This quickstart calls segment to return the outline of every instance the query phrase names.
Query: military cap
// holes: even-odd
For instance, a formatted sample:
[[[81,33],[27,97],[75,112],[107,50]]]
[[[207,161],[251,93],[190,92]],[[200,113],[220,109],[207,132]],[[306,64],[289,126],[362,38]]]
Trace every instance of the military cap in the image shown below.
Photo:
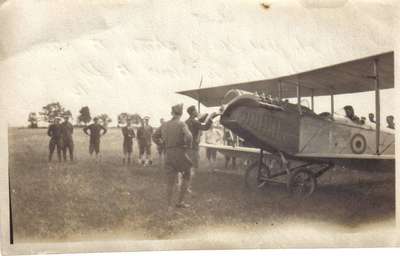
[[[194,105],[192,105],[187,108],[187,112],[190,116],[193,112],[194,110],[195,112],[196,108]]]
[[[177,115],[182,115],[183,113],[183,104],[179,104],[172,106],[171,110],[173,111],[171,112]]]
[[[100,119],[98,117],[94,117],[93,119],[94,121],[98,121]]]
[[[143,119],[145,120],[149,120],[151,118],[148,116],[144,116]]]

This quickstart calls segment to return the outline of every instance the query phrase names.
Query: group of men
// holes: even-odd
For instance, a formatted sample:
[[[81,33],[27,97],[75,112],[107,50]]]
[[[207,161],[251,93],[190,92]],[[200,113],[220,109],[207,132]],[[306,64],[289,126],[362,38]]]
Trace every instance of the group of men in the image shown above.
[[[395,129],[394,116],[392,115],[390,115],[386,117],[387,127],[387,128],[391,129]],[[373,113],[370,113],[368,116],[370,122],[372,123],[376,123],[375,117]]]
[[[49,147],[49,152],[48,161],[52,161],[53,154],[56,149],[57,153],[58,161],[62,162],[62,158],[65,162],[67,158],[67,149],[68,151],[71,162],[74,158],[74,145],[72,136],[73,134],[73,126],[69,121],[69,117],[64,117],[64,122],[60,123],[61,119],[60,117],[56,117],[53,124],[48,127],[47,133],[50,138]]]
[[[218,114],[214,113],[209,116],[205,115],[200,116],[195,106],[191,106],[186,109],[190,117],[184,122],[180,120],[183,113],[183,103],[172,107],[171,111],[172,119],[166,122],[162,118],[160,121],[160,127],[153,132],[153,128],[149,124],[149,117],[144,117],[142,125],[135,131],[130,120],[127,121],[127,125],[121,129],[123,137],[123,163],[130,164],[133,147],[133,139],[137,139],[139,151],[139,160],[141,164],[151,164],[151,149],[152,141],[155,142],[160,158],[164,160],[162,165],[167,175],[167,192],[168,206],[172,205],[173,189],[180,175],[181,179],[179,183],[180,189],[176,207],[186,208],[190,206],[184,202],[185,195],[190,191],[191,180],[199,165],[199,145],[202,132],[212,128],[212,119]],[[58,161],[66,161],[67,149],[72,162],[74,158],[73,126],[69,121],[69,117],[64,117],[64,122],[60,123],[61,118],[55,118],[54,123],[48,127],[48,135],[50,136],[49,151],[49,161],[51,161],[55,149],[57,149]],[[107,128],[99,123],[99,118],[95,117],[93,123],[83,128],[83,132],[90,137],[89,142],[89,153],[97,158],[100,152],[100,143],[101,137],[107,133]]]
[[[238,146],[242,146],[243,142],[239,137],[230,130],[226,128],[221,129],[217,128],[213,124],[205,134],[205,144],[216,145]],[[216,170],[217,149],[208,147],[206,149],[206,155],[209,165],[209,170]],[[236,156],[231,156],[228,154],[225,155],[225,169],[232,168],[233,170],[237,168]]]
[[[199,166],[199,147],[202,131],[212,129],[212,119],[218,114],[204,115],[200,115],[194,105],[187,108],[187,112],[190,117],[184,122],[180,120],[183,114],[183,104],[172,106],[171,111],[172,119],[166,122],[160,118],[160,127],[153,132],[153,128],[148,124],[149,118],[147,117],[143,118],[142,126],[137,129],[136,136],[130,120],[127,121],[127,125],[122,128],[123,139],[123,163],[130,163],[133,145],[133,139],[136,138],[139,146],[139,160],[141,164],[151,164],[151,150],[152,140],[157,146],[157,150],[159,155],[160,163],[166,173],[167,195],[168,206],[172,206],[174,186],[178,183],[180,188],[177,202],[175,206],[179,208],[186,208],[190,206],[183,201],[187,193],[191,191],[191,181]]]
[[[67,150],[68,150],[70,162],[74,160],[74,148],[73,133],[74,129],[73,125],[69,121],[69,116],[64,116],[64,122],[60,123],[61,117],[56,117],[53,124],[49,125],[47,133],[50,138],[49,145],[49,154],[48,159],[51,163],[55,149],[57,151],[58,161],[67,160]],[[93,120],[94,122],[88,126],[86,126],[83,130],[86,135],[90,136],[89,145],[89,152],[92,156],[94,152],[97,159],[100,152],[100,137],[106,133],[107,129],[99,123],[99,118],[95,117]]]
[[[141,127],[139,127],[136,135],[130,120],[128,120],[127,125],[122,128],[123,142],[123,163],[131,164],[131,157],[133,149],[133,139],[137,138],[139,150],[139,163],[151,165],[152,162],[151,157],[151,149],[153,129],[149,124],[149,117],[144,117],[143,122]],[[56,149],[59,162],[67,160],[67,150],[68,150],[71,162],[74,160],[74,150],[73,133],[74,127],[69,121],[69,116],[64,117],[64,122],[60,123],[61,117],[56,117],[53,123],[48,127],[48,131],[47,133],[50,138],[49,147],[49,161],[52,161],[54,152]],[[83,132],[89,136],[89,154],[99,160],[100,152],[100,145],[101,137],[107,133],[107,128],[101,124],[99,118],[95,117],[92,124],[84,127]]]
[[[361,118],[356,115],[355,114],[353,107],[350,105],[346,105],[344,108],[347,119],[348,118],[354,122],[358,124],[362,125],[366,123],[366,119],[365,117],[361,117]],[[394,116],[392,115],[386,116],[387,128],[391,129],[395,129]],[[370,123],[376,123],[375,116],[373,113],[369,113],[368,118]]]
[[[127,120],[127,124],[121,129],[123,137],[123,165],[128,164],[129,166],[132,162],[131,158],[133,150],[133,141],[136,137],[139,151],[139,163],[143,165],[152,165],[151,151],[153,131],[153,127],[149,125],[149,117],[145,116],[142,121],[142,125],[137,129],[136,134],[134,128],[130,119]],[[161,124],[163,123],[163,119],[160,120]],[[163,149],[159,149],[159,151]]]

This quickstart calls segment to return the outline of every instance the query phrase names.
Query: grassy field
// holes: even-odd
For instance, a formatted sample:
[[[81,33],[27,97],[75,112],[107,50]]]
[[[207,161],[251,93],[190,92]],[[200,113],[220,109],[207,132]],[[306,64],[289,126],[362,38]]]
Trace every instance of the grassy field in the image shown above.
[[[91,159],[88,153],[88,139],[79,128],[74,133],[76,162],[61,163],[47,163],[48,138],[44,129],[24,129],[10,128],[9,133],[9,155],[15,242],[38,241],[72,241],[96,239],[162,239],[179,238],[185,236],[193,230],[221,227],[233,228],[242,232],[257,227],[267,227],[284,225],[294,221],[331,224],[349,231],[366,224],[378,223],[384,221],[394,225],[395,207],[394,173],[380,175],[339,169],[325,174],[316,192],[306,200],[297,200],[287,195],[284,185],[272,185],[260,192],[252,192],[243,188],[243,170],[210,172],[206,167],[206,161],[202,153],[201,167],[193,181],[193,195],[188,198],[192,208],[177,210],[170,214],[166,214],[164,176],[157,163],[151,167],[144,167],[137,165],[127,167],[122,165],[121,155],[122,149],[122,138],[120,130],[111,128],[102,140],[102,161],[98,163]],[[222,170],[223,159],[220,154],[219,159]],[[134,147],[135,161],[138,148]]]

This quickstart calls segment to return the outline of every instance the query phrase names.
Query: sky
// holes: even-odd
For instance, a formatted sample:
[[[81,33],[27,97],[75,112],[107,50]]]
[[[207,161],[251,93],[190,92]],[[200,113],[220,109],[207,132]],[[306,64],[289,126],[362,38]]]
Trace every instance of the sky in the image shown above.
[[[262,1],[238,0],[211,0],[197,1],[179,0],[159,1],[137,0],[96,1],[84,0],[63,1],[59,0],[0,1],[0,114],[6,117],[9,126],[26,126],[29,112],[39,112],[43,106],[51,102],[59,102],[76,117],[81,106],[89,106],[93,115],[106,113],[115,121],[118,114],[122,112],[136,113],[152,116],[151,124],[156,125],[161,117],[169,118],[171,105],[184,102],[185,106],[198,103],[175,92],[197,88],[203,76],[203,87],[208,87],[278,77],[394,50],[394,26],[397,8],[394,0],[338,0],[336,5],[313,8],[311,0],[264,1],[270,5],[269,9],[261,8]],[[374,96],[370,92],[361,94],[336,96],[335,103],[338,108],[350,103],[361,116],[374,111]],[[394,103],[394,90],[384,90],[382,94],[382,115],[392,114]],[[330,110],[330,104],[325,96],[315,100],[317,112]],[[202,107],[202,112],[212,111]]]

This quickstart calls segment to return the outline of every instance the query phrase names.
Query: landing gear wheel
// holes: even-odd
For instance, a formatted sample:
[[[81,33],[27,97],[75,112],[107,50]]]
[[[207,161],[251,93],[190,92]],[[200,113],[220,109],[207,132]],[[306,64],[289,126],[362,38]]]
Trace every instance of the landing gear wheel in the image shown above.
[[[311,195],[314,191],[316,187],[317,184],[315,176],[313,172],[307,169],[302,168],[302,169],[295,170],[294,172],[290,174],[288,181],[288,189],[290,194],[293,195],[301,197],[307,197]]]
[[[270,171],[268,167],[263,163],[261,165],[261,169],[259,173],[260,163],[257,161],[253,163],[249,165],[250,166],[246,169],[245,178],[245,186],[247,189],[254,190],[258,190],[262,188],[266,183],[266,177],[267,179],[270,175]]]

